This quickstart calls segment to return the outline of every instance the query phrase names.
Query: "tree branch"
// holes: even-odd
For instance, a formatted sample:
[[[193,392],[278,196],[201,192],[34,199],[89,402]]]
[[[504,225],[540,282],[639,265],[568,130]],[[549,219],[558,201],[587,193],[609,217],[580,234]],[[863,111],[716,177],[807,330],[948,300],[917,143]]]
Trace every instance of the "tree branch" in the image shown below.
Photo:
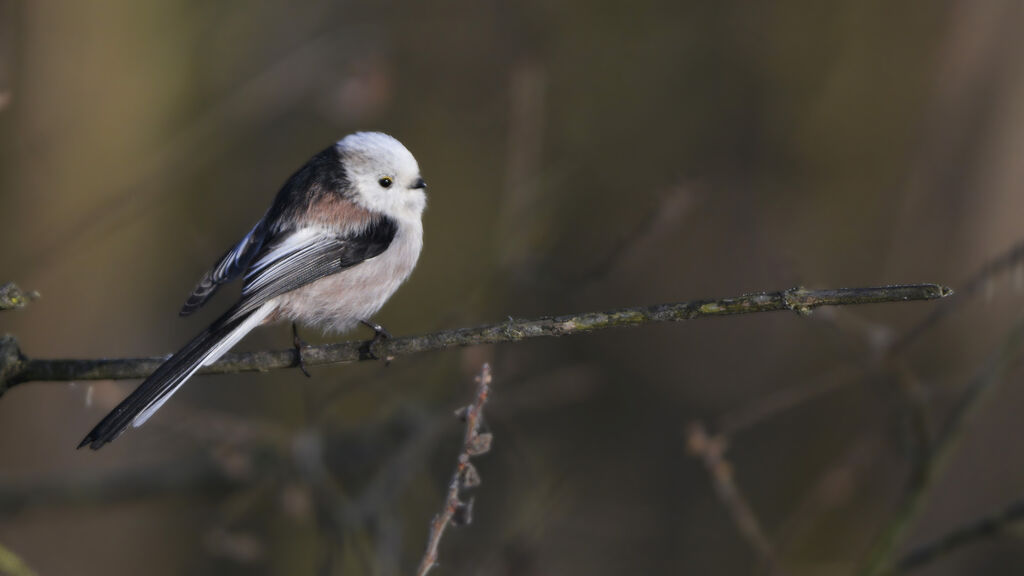
[[[897,563],[895,569],[900,572],[908,571],[918,568],[943,555],[953,551],[963,546],[993,535],[1024,518],[1024,500],[1017,500],[994,514],[983,517],[957,528],[934,541],[922,545],[912,550]]]
[[[972,377],[937,437],[922,469],[914,480],[906,497],[883,532],[873,554],[869,555],[866,567],[862,573],[866,576],[879,576],[893,573],[898,551],[921,515],[937,481],[956,455],[964,432],[977,413],[982,402],[991,396],[1008,371],[1020,358],[1024,350],[1024,320],[1020,320],[1012,327],[1000,348],[992,353],[981,366],[979,371]]]
[[[735,480],[732,466],[725,456],[727,445],[726,439],[719,435],[709,435],[702,422],[696,421],[691,423],[687,431],[687,449],[690,454],[702,461],[709,475],[718,498],[728,511],[741,535],[750,545],[756,553],[762,565],[766,568],[771,568],[776,560],[773,545],[765,534],[757,517]]]
[[[480,483],[480,477],[470,459],[490,451],[492,436],[488,433],[481,434],[479,430],[482,423],[482,411],[490,393],[491,375],[490,366],[485,363],[476,379],[477,391],[472,403],[456,413],[465,420],[466,425],[462,449],[458,458],[456,467],[450,482],[442,511],[434,517],[431,526],[426,550],[417,570],[417,576],[425,576],[437,563],[439,545],[444,532],[449,525],[465,525],[471,522],[473,500],[463,501],[459,499],[463,490],[477,487]]]
[[[929,331],[932,327],[961,306],[979,292],[984,292],[986,286],[990,286],[995,276],[1010,270],[1019,268],[1024,258],[1024,240],[1016,244],[1006,251],[989,260],[978,270],[963,282],[962,286],[957,289],[962,297],[935,308],[925,319],[902,336],[892,347],[892,351],[901,350]]]
[[[917,284],[878,287],[811,290],[800,287],[782,291],[748,294],[733,298],[713,299],[521,320],[511,319],[501,323],[442,331],[424,335],[387,339],[376,343],[371,354],[366,342],[354,341],[303,348],[302,357],[306,366],[351,362],[380,358],[388,359],[422,352],[458,347],[518,341],[533,338],[566,336],[608,329],[664,322],[675,322],[707,317],[790,310],[806,316],[815,307],[941,299],[954,293],[948,287],[934,284]],[[0,337],[0,396],[8,388],[28,381],[61,381],[144,378],[156,369],[167,357],[112,359],[34,359],[23,356],[13,336]],[[210,374],[262,371],[295,367],[298,359],[295,349],[230,354],[199,373]]]

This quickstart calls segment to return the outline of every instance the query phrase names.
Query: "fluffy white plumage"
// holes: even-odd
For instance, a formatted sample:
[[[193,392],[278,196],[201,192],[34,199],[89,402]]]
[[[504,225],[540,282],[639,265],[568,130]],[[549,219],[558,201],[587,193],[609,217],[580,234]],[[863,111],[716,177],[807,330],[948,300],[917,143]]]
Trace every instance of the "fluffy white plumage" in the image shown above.
[[[241,301],[169,359],[96,426],[79,445],[97,449],[117,437],[126,427],[142,425],[201,367],[217,360],[257,326],[269,321],[292,320],[338,332],[349,330],[362,321],[369,321],[411,273],[424,243],[421,216],[426,204],[425,186],[415,158],[400,142],[384,133],[363,132],[350,135],[315,156],[285,183],[267,214],[203,277],[181,311],[187,315],[202,306],[221,285],[245,274]]]
[[[347,331],[376,314],[412,272],[423,246],[422,214],[426,204],[426,196],[422,188],[415,187],[420,179],[420,169],[413,155],[397,140],[383,133],[359,132],[342,139],[336,145],[345,164],[347,176],[353,187],[353,201],[369,211],[386,215],[397,221],[398,227],[394,238],[386,251],[350,269],[321,279],[279,297],[275,303],[279,316],[338,333]],[[338,233],[343,226],[300,230],[287,240],[292,251],[300,251],[321,242],[324,236]],[[389,189],[382,190],[379,180],[389,177],[393,183]],[[252,266],[254,270],[260,266],[259,262]]]
[[[423,244],[421,223],[417,220],[400,226],[391,244],[385,252],[341,273],[328,276],[278,297],[275,301],[276,310],[282,317],[337,333],[348,331],[355,327],[360,321],[372,318],[408,277],[414,268]]]
[[[370,210],[386,214],[407,223],[419,223],[426,204],[426,196],[422,189],[414,188],[420,177],[420,170],[416,160],[407,148],[391,136],[377,132],[357,132],[339,141],[336,145],[345,163],[348,176],[357,193],[356,202]],[[379,179],[387,176],[394,181],[393,194],[379,194]]]

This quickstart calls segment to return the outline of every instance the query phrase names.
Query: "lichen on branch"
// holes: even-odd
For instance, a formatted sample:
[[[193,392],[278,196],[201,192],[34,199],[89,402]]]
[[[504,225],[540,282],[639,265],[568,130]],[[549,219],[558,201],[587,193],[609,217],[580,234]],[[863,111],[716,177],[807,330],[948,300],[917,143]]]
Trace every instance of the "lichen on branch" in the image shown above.
[[[793,311],[805,316],[819,306],[859,305],[876,303],[935,300],[951,296],[952,290],[936,283],[875,287],[812,290],[800,287],[781,291],[753,293],[730,298],[711,299],[526,319],[510,319],[499,323],[382,340],[375,343],[371,354],[366,341],[353,341],[302,348],[302,360],[306,366],[353,362],[380,358],[385,359],[448,348],[521,341],[526,339],[575,335],[609,329],[667,322],[677,322],[701,318],[778,311]],[[144,378],[165,361],[166,357],[103,359],[43,359],[24,357],[13,338],[7,337],[0,361],[0,393],[15,385],[32,381],[64,381]],[[298,355],[295,349],[228,354],[199,373],[208,374],[265,371],[298,366]]]

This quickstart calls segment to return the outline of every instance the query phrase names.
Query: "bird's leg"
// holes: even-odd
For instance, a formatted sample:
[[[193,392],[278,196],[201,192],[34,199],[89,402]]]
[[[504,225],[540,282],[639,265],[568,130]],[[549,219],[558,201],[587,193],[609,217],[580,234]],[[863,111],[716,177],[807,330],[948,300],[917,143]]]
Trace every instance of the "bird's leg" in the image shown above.
[[[360,320],[360,323],[368,327],[374,331],[374,335],[373,339],[363,345],[360,350],[362,356],[368,359],[380,359],[373,350],[373,346],[379,341],[383,339],[388,339],[392,338],[391,334],[381,325],[365,320]]]
[[[294,321],[292,324],[293,339],[293,343],[296,353],[298,367],[306,377],[311,377],[311,375],[306,368],[302,351],[304,347],[308,346],[308,343],[301,339],[297,331],[297,325]]]
[[[374,342],[381,339],[389,339],[393,337],[384,327],[379,324],[373,323],[364,319],[359,322],[373,330],[375,334],[374,338]]]

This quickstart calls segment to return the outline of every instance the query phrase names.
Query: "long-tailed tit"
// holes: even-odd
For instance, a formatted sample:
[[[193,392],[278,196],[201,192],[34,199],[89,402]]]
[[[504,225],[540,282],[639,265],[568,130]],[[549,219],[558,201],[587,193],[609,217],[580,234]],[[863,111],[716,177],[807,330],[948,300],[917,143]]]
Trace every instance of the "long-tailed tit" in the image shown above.
[[[200,367],[213,363],[256,326],[285,319],[318,326],[330,331],[342,332],[369,321],[412,271],[422,248],[422,213],[426,204],[425,185],[414,157],[400,142],[384,133],[353,133],[316,155],[286,181],[267,212],[238,244],[229,250],[198,283],[180,312],[186,316],[204,305],[220,285],[241,277],[245,278],[240,301],[165,362],[88,433],[79,446],[98,449],[121,434],[129,425],[136,428],[148,420]]]

